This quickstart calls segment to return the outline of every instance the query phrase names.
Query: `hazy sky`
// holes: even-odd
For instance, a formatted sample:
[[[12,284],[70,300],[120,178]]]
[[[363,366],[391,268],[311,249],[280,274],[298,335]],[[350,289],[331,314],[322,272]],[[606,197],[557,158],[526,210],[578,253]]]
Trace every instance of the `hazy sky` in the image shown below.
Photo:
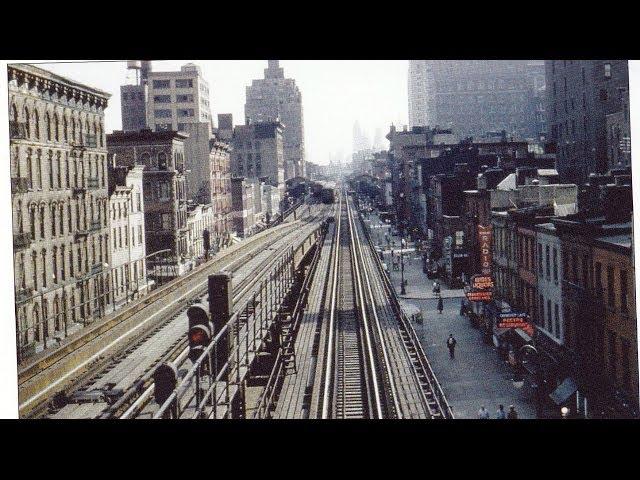
[[[330,155],[340,152],[344,155],[350,155],[352,148],[353,125],[356,120],[372,142],[376,128],[381,128],[383,137],[387,133],[390,124],[402,125],[407,123],[407,61],[373,61],[282,60],[279,65],[284,68],[285,77],[295,79],[302,93],[307,160],[320,164],[328,163]],[[210,87],[212,113],[217,127],[217,113],[232,113],[236,124],[244,122],[245,87],[250,85],[252,79],[263,78],[263,70],[267,64],[267,60],[247,61],[200,61],[183,60],[179,61],[156,61],[153,65],[153,71],[179,70],[183,64],[191,62],[199,64]],[[106,126],[107,132],[121,128],[121,117],[119,87],[127,78],[126,61],[116,62],[39,63],[40,67],[108,92],[112,94],[106,113]],[[383,146],[389,143],[383,138]]]

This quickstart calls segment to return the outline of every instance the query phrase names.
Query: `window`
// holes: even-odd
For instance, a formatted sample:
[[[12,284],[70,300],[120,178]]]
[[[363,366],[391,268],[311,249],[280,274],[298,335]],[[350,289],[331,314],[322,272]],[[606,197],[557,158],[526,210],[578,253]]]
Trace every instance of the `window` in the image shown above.
[[[541,294],[539,297],[540,310],[540,314],[539,317],[541,326],[544,326],[545,314],[545,309],[544,298]]]
[[[548,279],[550,276],[550,248],[547,244],[545,247],[546,257],[546,275]]]
[[[179,103],[184,103],[193,102],[194,98],[192,94],[179,94],[181,95],[176,95],[176,102]]]
[[[193,117],[194,115],[194,109],[178,109],[177,112],[177,116],[180,117]]]
[[[153,88],[159,89],[170,88],[170,80],[153,80]]]
[[[543,255],[542,244],[538,243],[538,256],[539,262],[538,260],[539,269],[539,273],[542,274],[543,274]]]
[[[154,98],[154,102],[159,103],[171,103],[171,96],[169,95],[155,95]]]
[[[178,88],[192,88],[193,86],[193,80],[191,79],[176,79],[175,83],[175,87]]]
[[[170,131],[172,127],[172,124],[170,123],[161,123],[155,125],[156,131]]]
[[[627,301],[627,287],[628,289],[627,280],[627,274],[626,270],[620,270],[620,283],[621,305],[621,309],[626,310],[628,306]]]
[[[616,353],[616,336],[615,332],[610,331],[608,332],[609,340],[609,357],[610,371],[615,383],[616,377],[616,360],[617,362]]]
[[[154,113],[155,117],[158,118],[170,118],[172,117],[172,113],[170,109],[156,109]]]
[[[553,251],[553,276],[554,282],[558,283],[558,265],[557,250],[554,246]]]
[[[607,266],[607,288],[608,302],[608,306],[613,309],[615,308],[615,301],[614,278],[614,268],[611,266]]]
[[[165,153],[164,152],[160,152],[157,157],[158,159],[158,168],[161,170],[166,170],[167,168],[167,157]]]
[[[606,79],[610,79],[611,77],[611,64],[609,63],[605,63],[604,66],[604,76]]]
[[[554,304],[554,313],[555,327],[554,325],[555,330],[554,333],[557,338],[560,338],[560,325],[559,310],[559,306],[556,304]]]

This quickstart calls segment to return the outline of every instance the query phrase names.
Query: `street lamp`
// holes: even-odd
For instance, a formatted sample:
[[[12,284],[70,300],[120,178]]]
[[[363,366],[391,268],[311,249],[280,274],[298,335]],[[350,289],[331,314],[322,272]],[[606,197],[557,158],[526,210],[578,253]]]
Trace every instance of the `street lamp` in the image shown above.
[[[570,411],[571,410],[567,407],[565,406],[561,408],[561,415],[562,419],[567,419],[569,415]]]

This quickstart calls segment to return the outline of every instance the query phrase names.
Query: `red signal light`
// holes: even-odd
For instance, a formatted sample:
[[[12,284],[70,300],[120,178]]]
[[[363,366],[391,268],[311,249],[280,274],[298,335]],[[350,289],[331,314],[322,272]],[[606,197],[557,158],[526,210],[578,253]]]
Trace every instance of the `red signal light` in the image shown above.
[[[202,345],[207,343],[209,339],[209,334],[201,328],[197,327],[193,327],[189,333],[189,338],[190,344],[195,345]]]

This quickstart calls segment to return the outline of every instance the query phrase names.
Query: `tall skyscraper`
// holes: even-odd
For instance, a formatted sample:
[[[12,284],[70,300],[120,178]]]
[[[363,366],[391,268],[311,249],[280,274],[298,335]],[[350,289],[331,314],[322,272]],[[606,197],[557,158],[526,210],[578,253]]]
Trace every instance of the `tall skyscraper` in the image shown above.
[[[368,138],[361,128],[359,122],[355,121],[353,127],[353,152],[356,152],[370,149],[371,145]]]
[[[208,82],[203,78],[200,66],[190,63],[181,67],[181,71],[165,72],[149,72],[148,80],[147,125],[153,131],[173,130],[187,133],[189,135],[184,144],[187,191],[187,198],[196,202],[206,204],[211,200],[210,183],[210,160],[212,129],[212,121]]]
[[[408,90],[409,94],[409,119],[412,126],[439,126],[445,128],[452,128],[459,137],[471,136],[478,137],[490,131],[504,131],[515,137],[524,138],[537,136],[536,111],[534,97],[542,75],[535,75],[535,71],[540,68],[541,63],[537,61],[455,60],[414,60],[409,62]]]
[[[629,97],[629,85],[628,64],[627,60],[553,60],[545,62],[546,70],[546,112],[549,135],[549,140],[557,144],[557,171],[566,180],[580,183],[588,178],[590,173],[604,173],[612,166],[628,166],[611,157],[611,153],[607,146],[607,116],[623,111]]]
[[[248,123],[268,122],[281,121],[284,125],[284,147],[285,179],[305,175],[305,162],[303,112],[301,93],[293,79],[284,78],[284,73],[277,60],[269,60],[268,68],[264,70],[264,79],[253,80],[251,85],[246,88],[245,116]]]

